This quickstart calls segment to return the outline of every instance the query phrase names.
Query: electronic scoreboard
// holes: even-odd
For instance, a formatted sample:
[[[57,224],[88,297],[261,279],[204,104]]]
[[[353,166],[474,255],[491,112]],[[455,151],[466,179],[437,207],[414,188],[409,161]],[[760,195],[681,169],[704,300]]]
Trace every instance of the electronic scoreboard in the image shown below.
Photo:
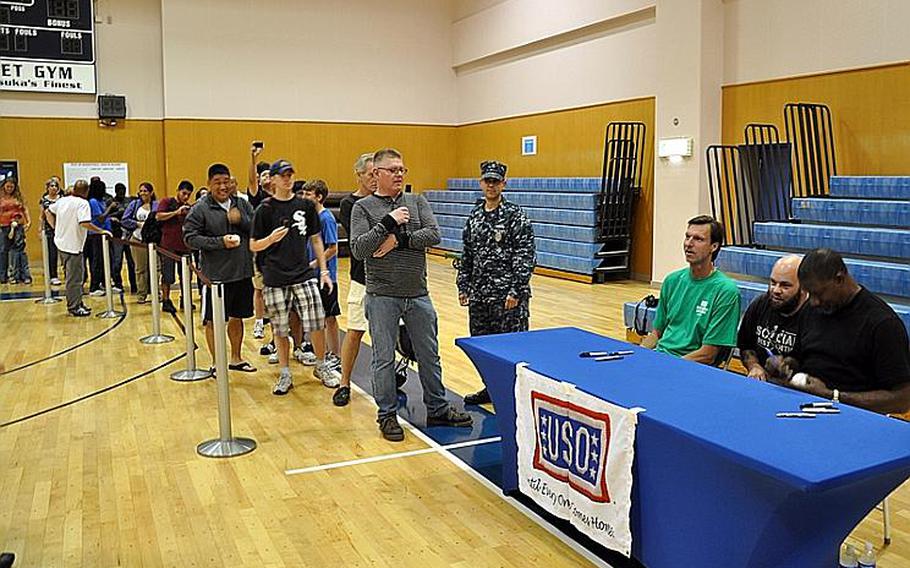
[[[93,0],[0,0],[0,89],[5,90],[90,94],[96,93]]]

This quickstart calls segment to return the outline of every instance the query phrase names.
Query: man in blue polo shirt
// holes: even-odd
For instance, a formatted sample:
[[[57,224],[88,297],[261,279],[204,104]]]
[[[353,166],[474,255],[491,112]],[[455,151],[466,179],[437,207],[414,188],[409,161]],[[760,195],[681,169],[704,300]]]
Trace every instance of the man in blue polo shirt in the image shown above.
[[[653,331],[641,344],[672,355],[707,364],[715,364],[723,351],[736,345],[740,306],[739,292],[734,282],[713,265],[722,245],[724,232],[723,225],[710,216],[702,215],[689,220],[683,247],[688,267],[671,273],[663,282]]]

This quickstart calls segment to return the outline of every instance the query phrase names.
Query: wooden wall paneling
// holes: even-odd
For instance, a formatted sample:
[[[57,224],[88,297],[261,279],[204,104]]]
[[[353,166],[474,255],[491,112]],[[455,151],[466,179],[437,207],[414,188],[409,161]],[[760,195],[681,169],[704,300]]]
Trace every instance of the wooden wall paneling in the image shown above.
[[[633,244],[632,273],[650,281],[653,238],[653,162],[655,99],[650,97],[562,111],[558,111],[460,126],[457,131],[457,165],[455,173],[458,177],[475,177],[479,175],[479,163],[486,159],[496,159],[507,163],[511,177],[535,177],[600,176],[602,172],[603,148],[606,125],[612,121],[642,121],[647,127],[643,170],[643,191],[636,210]],[[534,156],[521,156],[520,138],[527,135],[538,135],[538,154]]]

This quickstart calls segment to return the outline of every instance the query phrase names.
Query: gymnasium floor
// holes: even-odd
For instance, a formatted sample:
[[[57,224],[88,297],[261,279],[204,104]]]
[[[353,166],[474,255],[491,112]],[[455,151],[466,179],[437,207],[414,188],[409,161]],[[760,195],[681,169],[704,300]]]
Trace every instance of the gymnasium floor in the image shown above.
[[[340,409],[331,405],[331,392],[309,376],[309,370],[293,364],[296,388],[285,398],[270,394],[277,369],[261,358],[248,321],[244,355],[260,369],[255,374],[231,373],[234,434],[256,438],[259,448],[250,455],[228,460],[201,459],[194,449],[199,442],[218,436],[215,382],[176,383],[167,376],[182,367],[183,334],[177,319],[163,317],[162,330],[178,340],[157,347],[140,344],[138,338],[150,332],[150,307],[126,296],[127,315],[123,319],[67,318],[62,303],[44,307],[28,299],[8,299],[0,303],[6,331],[0,354],[8,372],[0,377],[0,503],[0,549],[17,552],[17,566],[393,566],[397,567],[564,566],[588,565],[587,553],[539,524],[458,457],[459,451],[441,450],[428,434],[410,429],[404,444],[383,442],[375,424],[375,406],[363,392],[354,395],[350,406]],[[640,282],[594,286],[535,276],[531,327],[573,325],[620,338],[625,336],[620,306],[647,293],[648,287]],[[463,395],[481,386],[472,365],[453,342],[467,331],[466,311],[457,304],[452,265],[437,257],[429,257],[430,290],[440,316],[440,343],[445,382],[450,390]],[[910,485],[906,484],[892,496],[893,544],[878,555],[880,568],[910,567]],[[881,546],[881,514],[874,511],[850,537],[856,545],[867,539]],[[340,261],[341,297],[347,292],[347,261]],[[96,312],[104,308],[103,298],[86,298]],[[206,349],[197,350],[200,367],[209,364]],[[2,286],[5,298],[27,288]],[[479,424],[467,438],[486,440]],[[414,454],[379,460],[368,459],[408,452]]]

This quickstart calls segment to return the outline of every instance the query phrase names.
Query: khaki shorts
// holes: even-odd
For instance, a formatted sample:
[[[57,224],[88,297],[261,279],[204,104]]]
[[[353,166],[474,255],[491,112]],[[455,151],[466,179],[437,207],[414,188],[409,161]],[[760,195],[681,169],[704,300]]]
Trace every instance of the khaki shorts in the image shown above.
[[[366,290],[365,286],[351,279],[347,301],[348,305],[347,316],[347,325],[349,330],[368,331],[368,324],[365,313],[364,306],[364,301]]]
[[[254,273],[252,279],[252,283],[255,290],[263,290],[265,286],[264,285],[264,281],[262,273],[254,263]]]

